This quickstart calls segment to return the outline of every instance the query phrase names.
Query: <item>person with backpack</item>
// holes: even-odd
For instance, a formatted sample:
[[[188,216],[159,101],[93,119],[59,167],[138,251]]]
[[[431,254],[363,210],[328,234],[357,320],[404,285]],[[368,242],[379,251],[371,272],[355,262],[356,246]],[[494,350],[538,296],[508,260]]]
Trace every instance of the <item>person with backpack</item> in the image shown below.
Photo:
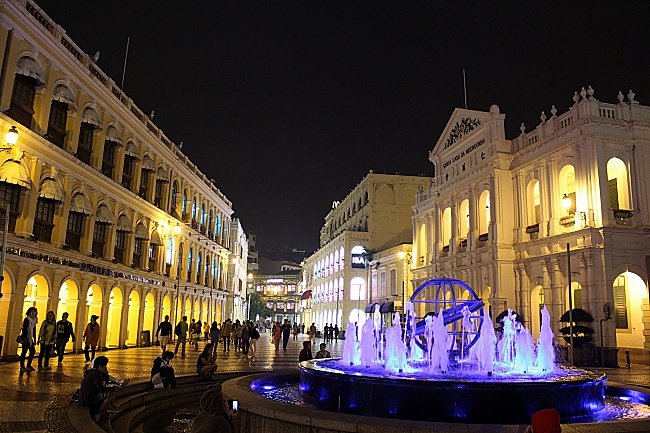
[[[249,359],[250,358],[254,356],[256,349],[256,344],[259,338],[260,338],[260,334],[257,328],[254,323],[251,323],[250,338],[250,346],[248,354]]]
[[[28,372],[36,370],[31,365],[33,359],[35,354],[36,330],[37,318],[37,309],[34,307],[29,307],[26,313],[26,316],[23,322],[20,335],[18,339],[22,347],[20,358],[20,372]],[[27,366],[25,366],[25,359],[27,359]]]
[[[169,317],[170,316],[166,315],[164,321],[160,323],[157,329],[156,333],[156,337],[159,341],[163,354],[166,352],[166,348],[172,333],[172,326],[169,321]]]
[[[76,339],[73,331],[73,327],[72,323],[67,320],[69,316],[67,312],[63,312],[61,320],[57,322],[56,327],[56,351],[58,355],[58,364],[61,365],[63,360],[64,355],[65,347],[71,337],[74,343]]]
[[[187,320],[187,316],[182,316],[182,320],[176,325],[174,332],[177,338],[174,354],[177,355],[179,346],[182,344],[181,358],[186,356],[185,352],[186,350],[187,334],[189,327]]]
[[[176,388],[176,379],[174,371],[169,362],[175,357],[172,351],[166,351],[154,360],[151,372],[151,380],[154,388]]]
[[[213,322],[209,333],[210,341],[213,345],[213,356],[217,357],[216,356],[216,352],[218,348],[219,341],[221,337],[221,330],[220,330],[217,321]]]
[[[222,327],[222,336],[224,345],[223,352],[230,351],[230,338],[232,330],[232,324],[231,319],[227,319],[224,323]]]

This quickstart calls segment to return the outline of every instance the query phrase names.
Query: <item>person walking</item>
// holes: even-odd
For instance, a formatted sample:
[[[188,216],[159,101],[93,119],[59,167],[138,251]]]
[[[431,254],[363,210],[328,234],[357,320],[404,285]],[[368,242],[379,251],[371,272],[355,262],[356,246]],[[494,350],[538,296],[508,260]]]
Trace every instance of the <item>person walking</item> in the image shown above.
[[[248,357],[250,358],[254,356],[256,349],[256,344],[259,338],[260,338],[260,334],[255,324],[251,324],[250,339],[250,344],[249,353]]]
[[[279,322],[275,322],[272,332],[273,332],[273,342],[275,346],[275,347],[276,352],[279,348],[279,342],[281,338],[282,333],[280,324]]]
[[[315,345],[316,333],[317,332],[316,329],[315,323],[312,323],[312,324],[309,329],[309,336],[311,344]]]
[[[21,328],[21,332],[19,337],[22,348],[20,356],[20,372],[28,372],[36,370],[31,365],[33,359],[35,354],[36,330],[37,318],[37,309],[34,307],[29,307]],[[24,363],[27,358],[27,364]]]
[[[230,351],[230,339],[232,330],[232,326],[231,319],[227,319],[224,323],[221,330],[222,332],[222,336],[224,345],[223,352]]]
[[[210,332],[208,334],[210,341],[213,345],[213,355],[216,359],[216,353],[221,336],[221,331],[219,328],[218,324],[215,320],[210,328]]]
[[[187,316],[182,316],[182,320],[176,325],[174,332],[177,337],[177,339],[174,354],[177,355],[178,353],[179,345],[183,344],[182,345],[181,357],[185,357],[187,337],[189,326],[187,322]]]
[[[38,360],[38,369],[51,370],[49,366],[50,353],[56,342],[56,323],[55,314],[53,311],[49,311],[46,316],[46,320],[42,322],[37,343],[41,345]]]
[[[292,330],[293,336],[293,340],[296,341],[297,341],[298,336],[299,332],[299,327],[297,323],[298,322],[294,322]]]
[[[233,327],[233,331],[231,337],[232,338],[234,339],[235,351],[241,351],[241,342],[242,330],[242,326],[239,320],[240,319],[237,319]]]
[[[338,340],[338,338],[340,331],[338,327],[338,324],[335,324],[333,331],[335,340]]]
[[[287,352],[287,345],[290,337],[291,329],[291,325],[290,323],[286,318],[281,328],[282,332],[283,346],[283,350]]]
[[[247,357],[249,349],[250,343],[250,326],[248,322],[244,322],[241,332],[241,350],[243,355]]]
[[[161,349],[163,354],[166,352],[166,348],[172,333],[172,326],[169,321],[169,317],[170,316],[166,315],[164,321],[160,322],[156,332],[156,337],[159,341]]]
[[[77,341],[76,340],[73,329],[72,323],[67,320],[69,316],[67,312],[63,312],[61,320],[57,322],[56,327],[56,350],[58,357],[58,364],[61,365],[63,360],[65,348],[71,337],[73,342]]]
[[[206,343],[209,341],[210,341],[210,333],[211,327],[207,320],[206,321],[203,328],[204,332],[204,339]]]
[[[91,315],[90,322],[87,326],[83,334],[82,340],[85,341],[84,351],[86,362],[90,362],[95,356],[96,347],[97,347],[100,335],[100,327],[97,322],[98,316],[96,315]],[[92,351],[92,358],[89,354],[89,349],[93,350]]]

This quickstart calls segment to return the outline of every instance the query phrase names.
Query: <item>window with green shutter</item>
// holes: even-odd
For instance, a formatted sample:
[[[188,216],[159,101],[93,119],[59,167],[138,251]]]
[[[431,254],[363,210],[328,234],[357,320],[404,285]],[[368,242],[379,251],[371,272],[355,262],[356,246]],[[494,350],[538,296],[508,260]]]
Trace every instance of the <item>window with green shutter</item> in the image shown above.
[[[620,276],[614,281],[613,289],[615,312],[615,319],[616,329],[629,329],[628,320],[626,298],[626,282],[624,276]]]
[[[611,209],[619,209],[618,193],[617,184],[617,179],[615,178],[608,181],[609,185],[610,205]]]

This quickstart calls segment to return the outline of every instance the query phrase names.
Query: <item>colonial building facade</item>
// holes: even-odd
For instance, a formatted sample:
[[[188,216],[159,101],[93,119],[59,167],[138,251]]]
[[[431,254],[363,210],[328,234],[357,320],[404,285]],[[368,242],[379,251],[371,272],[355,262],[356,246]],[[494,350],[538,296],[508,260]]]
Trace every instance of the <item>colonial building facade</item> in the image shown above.
[[[229,229],[233,206],[211,180],[207,178],[153,122],[151,116],[141,111],[75,42],[32,1],[7,0],[0,3],[0,45],[2,49],[0,81],[0,129],[3,145],[6,131],[17,129],[18,141],[0,153],[0,214],[9,209],[8,234],[0,310],[0,335],[5,335],[2,356],[17,354],[16,337],[27,307],[37,306],[41,321],[50,309],[59,317],[67,311],[76,333],[81,334],[91,315],[98,315],[101,327],[100,348],[140,345],[143,331],[155,332],[157,323],[167,314],[174,320],[183,314],[203,321],[222,320],[226,299],[226,270],[229,258]],[[81,349],[80,337],[69,349]]]
[[[305,260],[303,269],[306,292],[310,290],[313,298],[311,318],[321,330],[325,323],[334,323],[345,329],[349,320],[361,324],[365,321],[365,310],[372,294],[375,303],[383,298],[399,300],[392,296],[379,295],[375,292],[369,293],[370,288],[369,281],[372,275],[381,275],[381,271],[376,264],[372,273],[368,265],[374,254],[389,249],[412,242],[412,209],[417,191],[428,186],[432,180],[426,177],[378,174],[371,171],[342,202],[335,202],[326,218],[320,234],[320,249]]]
[[[640,105],[631,90],[627,97],[619,92],[617,104],[598,101],[590,87],[574,95],[574,103],[566,113],[559,114],[553,105],[548,116],[542,112],[540,125],[528,133],[522,123],[520,136],[512,140],[505,139],[504,116],[495,104],[488,112],[456,109],[430,155],[435,174],[433,183],[417,193],[414,218],[413,279],[416,286],[434,277],[447,276],[465,281],[490,305],[493,316],[510,307],[522,315],[535,336],[539,334],[541,305],[546,305],[550,311],[554,332],[559,333],[561,315],[569,309],[569,289],[575,307],[583,308],[593,316],[594,342],[607,348],[623,347],[641,349],[650,347],[650,316],[648,308],[648,268],[650,264],[650,190],[650,107]],[[603,336],[597,323],[603,319]],[[606,320],[608,310],[612,312],[612,320]]]
[[[229,294],[229,299],[227,312],[227,316],[234,320],[239,319],[240,321],[246,318],[246,287],[248,279],[248,240],[240,221],[238,218],[234,218],[231,223],[230,238],[230,248],[231,256],[228,268],[228,276],[229,282],[228,286]]]
[[[270,320],[282,322],[285,319],[295,322],[300,322],[301,316],[300,304],[301,296],[300,292],[301,284],[301,266],[295,263],[284,261],[272,261],[263,259],[261,268],[258,273],[251,275],[250,286],[249,290],[254,291],[259,295],[271,311]],[[264,321],[266,317],[261,317],[260,320]],[[255,319],[254,316],[249,319]]]

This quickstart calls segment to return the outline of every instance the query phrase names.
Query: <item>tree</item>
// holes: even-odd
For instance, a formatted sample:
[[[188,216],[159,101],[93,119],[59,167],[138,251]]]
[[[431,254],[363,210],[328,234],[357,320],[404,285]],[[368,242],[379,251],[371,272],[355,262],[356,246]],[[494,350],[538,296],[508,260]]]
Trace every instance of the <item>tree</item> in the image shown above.
[[[260,295],[254,292],[250,296],[250,303],[249,320],[254,320],[258,313],[261,321],[268,317],[272,316],[272,311],[268,308],[266,304]]]
[[[594,321],[593,316],[581,308],[575,308],[572,310],[573,328],[573,341],[575,348],[579,348],[592,339],[592,335],[595,331],[591,328],[581,324],[584,323],[590,323]],[[564,339],[568,344],[570,341],[570,326],[566,326],[558,330],[563,334]],[[569,322],[569,311],[567,311],[561,316],[560,321],[567,323]]]

